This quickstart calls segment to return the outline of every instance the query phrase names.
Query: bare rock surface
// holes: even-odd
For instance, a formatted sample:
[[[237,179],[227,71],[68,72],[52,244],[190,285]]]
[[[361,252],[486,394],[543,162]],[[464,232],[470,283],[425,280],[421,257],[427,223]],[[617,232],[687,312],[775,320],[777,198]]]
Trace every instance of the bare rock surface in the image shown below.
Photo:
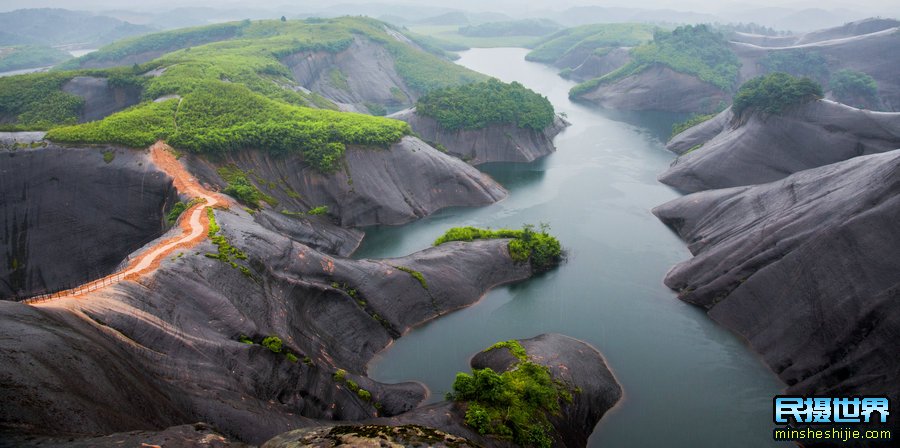
[[[678,134],[666,147],[682,155],[660,177],[661,182],[687,192],[765,183],[783,178],[793,173],[869,154],[878,153],[900,148],[900,113],[887,113],[864,111],[827,100],[820,100],[793,107],[779,116],[745,112],[746,117],[736,118],[729,108],[713,119]]]
[[[900,350],[900,256],[900,150],[856,158],[800,172],[770,184],[697,192],[655,208],[654,214],[684,239],[694,257],[675,266],[667,275],[664,283],[680,293],[681,300],[707,308],[711,318],[742,336],[788,386],[787,394],[842,396],[887,394],[894,403],[900,396],[900,364],[896,355]]]
[[[407,122],[422,139],[435,145],[440,144],[450,154],[475,165],[491,162],[530,162],[554,152],[553,138],[569,125],[562,118],[556,117],[553,124],[542,131],[520,128],[514,125],[490,125],[482,129],[470,129],[446,130],[433,118],[421,115],[413,108],[401,111],[389,117]]]
[[[31,149],[0,149],[0,227],[0,299],[26,296],[77,284],[108,274],[129,254],[162,234],[166,227],[164,212],[178,199],[169,177],[154,167],[145,152],[108,147],[89,148],[50,146]],[[110,153],[113,157],[107,164],[103,153]]]
[[[61,86],[64,92],[80,96],[84,101],[79,118],[79,122],[96,121],[140,102],[141,90],[137,88],[110,86],[107,78],[84,76],[76,76]]]
[[[634,75],[616,81],[601,85],[592,91],[582,94],[579,99],[599,105],[606,108],[628,110],[650,110],[680,112],[710,112],[716,109],[721,103],[730,101],[730,95],[713,85],[700,80],[694,76],[674,71],[666,66],[657,64],[647,68]]]
[[[350,227],[380,224],[395,225],[410,222],[450,206],[475,206],[491,204],[506,197],[507,192],[491,178],[461,160],[442,153],[415,137],[406,137],[388,149],[349,147],[345,154],[343,168],[333,173],[324,174],[305,164],[300,157],[278,156],[260,151],[244,151],[226,154],[214,163],[202,158],[190,158],[190,170],[207,182],[224,186],[225,182],[216,174],[216,166],[230,163],[273,184],[274,188],[262,187],[263,191],[279,200],[277,208],[295,212],[303,212],[323,205],[328,207],[329,213],[341,226]]]
[[[132,430],[156,430],[197,421],[208,422],[230,437],[257,445],[277,434],[324,420],[358,420],[409,411],[425,397],[425,390],[415,382],[386,386],[365,377],[365,366],[372,356],[413,326],[478,300],[490,287],[530,277],[530,266],[514,262],[507,251],[508,240],[450,243],[401,258],[386,260],[351,260],[327,255],[262,227],[243,211],[217,211],[215,216],[229,244],[247,257],[230,259],[247,273],[221,260],[204,256],[218,251],[209,241],[166,259],[157,271],[136,281],[125,281],[84,296],[59,299],[36,306],[12,302],[0,302],[0,399],[5,403],[0,414],[0,427],[22,433],[99,435]],[[298,358],[294,361],[259,344],[263,338],[277,334],[286,348]],[[372,395],[366,400],[350,387],[349,379]],[[398,267],[421,273],[426,285]],[[340,369],[346,370],[346,380],[337,380],[334,375]],[[238,341],[243,334],[255,343],[251,345]]]

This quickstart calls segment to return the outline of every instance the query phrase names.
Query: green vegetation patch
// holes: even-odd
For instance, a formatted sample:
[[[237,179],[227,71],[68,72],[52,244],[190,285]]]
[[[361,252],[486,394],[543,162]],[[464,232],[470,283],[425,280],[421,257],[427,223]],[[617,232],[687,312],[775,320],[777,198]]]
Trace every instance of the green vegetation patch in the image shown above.
[[[659,30],[654,32],[653,41],[634,48],[631,52],[632,61],[624,66],[602,77],[577,85],[570,90],[570,97],[577,97],[594,89],[601,84],[614,82],[642,71],[656,64],[664,65],[675,71],[695,76],[701,80],[711,84],[724,91],[732,91],[738,78],[738,73],[741,65],[737,57],[730,48],[725,36],[706,25],[685,25],[670,32]]]
[[[422,273],[411,268],[400,266],[392,266],[399,270],[405,272],[409,274],[420,283],[424,290],[429,290],[427,282]]]
[[[483,351],[486,352],[497,349],[508,349],[510,353],[520,361],[527,361],[527,353],[525,349],[518,340],[509,340],[496,343]]]
[[[547,447],[553,446],[550,434],[552,427],[547,416],[559,415],[562,403],[572,401],[572,395],[566,385],[553,379],[547,367],[528,361],[526,352],[524,358],[505,372],[498,373],[489,368],[473,370],[472,374],[458,373],[453,384],[453,391],[448,395],[448,399],[466,403],[465,423],[483,435],[489,435],[512,441],[520,446]]]
[[[61,69],[74,69],[92,64],[107,62],[116,62],[124,58],[151,52],[165,53],[188,47],[231,38],[239,34],[245,27],[249,26],[249,22],[236,22],[173,30],[120,40],[96,51],[83,56],[59,67]]]
[[[443,128],[452,130],[461,129],[480,129],[493,124],[511,124],[521,128],[527,128],[540,131],[553,124],[554,110],[549,100],[516,82],[506,84],[494,78],[488,81],[441,89],[430,93],[420,98],[417,105],[417,112],[435,119]]]
[[[5,49],[0,49],[0,72],[51,66],[72,58],[69,53],[52,47],[28,45],[26,46],[18,46]]]
[[[654,27],[650,25],[629,23],[617,23],[615,24],[596,24],[580,26],[559,31],[545,38],[538,43],[533,50],[526,55],[527,60],[546,63],[553,63],[559,60],[564,56],[576,52],[584,52],[586,56],[592,51],[604,48],[636,46],[652,39]]]
[[[836,72],[832,77],[830,83],[830,87],[836,99],[841,102],[856,107],[865,107],[877,104],[878,100],[877,92],[878,88],[876,81],[868,74],[847,69]]]
[[[508,247],[511,258],[518,262],[530,262],[533,270],[537,272],[543,272],[557,266],[562,260],[563,254],[561,246],[558,240],[549,234],[549,226],[542,223],[536,232],[534,225],[526,224],[521,230],[507,229],[501,229],[495,230],[478,228],[469,226],[451,228],[434,242],[434,246],[453,241],[472,241],[482,239],[495,239],[508,238],[512,239]]]
[[[252,207],[258,210],[260,200],[264,201],[273,207],[278,205],[278,201],[273,197],[262,192],[248,177],[248,173],[244,172],[234,165],[228,165],[217,168],[217,172],[228,184],[223,192],[234,197],[244,204]]]
[[[285,345],[280,337],[276,335],[267,336],[261,339],[258,338],[255,340],[245,335],[241,335],[237,338],[239,342],[249,345],[260,345],[266,348],[274,354],[284,356],[286,360],[292,363],[297,363],[302,355],[305,364],[310,365],[312,361],[308,362],[309,357],[295,352]]]
[[[57,124],[75,124],[84,103],[83,98],[62,91],[61,87],[74,76],[73,74],[55,73],[39,73],[0,78],[0,130],[5,131],[30,130],[46,130]]]
[[[739,117],[746,111],[752,110],[768,114],[780,114],[788,107],[822,98],[823,92],[821,85],[808,78],[797,78],[785,73],[775,73],[751,79],[742,85],[735,96],[732,108],[735,115]]]
[[[829,71],[827,61],[819,52],[802,49],[789,49],[780,51],[773,51],[769,53],[760,62],[767,72],[781,72],[800,77],[809,77],[821,83],[827,82],[829,75]]]
[[[338,383],[342,383],[346,385],[348,389],[357,394],[358,397],[364,401],[368,402],[372,402],[372,396],[370,392],[362,388],[354,381],[346,377],[347,373],[345,369],[338,369],[333,376],[334,381]]]
[[[698,125],[707,121],[715,117],[718,114],[712,113],[714,114],[697,114],[693,115],[686,120],[685,121],[673,124],[670,139],[675,136],[688,129]]]
[[[170,145],[198,153],[219,153],[248,148],[258,148],[280,153],[299,152],[308,164],[321,171],[328,172],[335,170],[347,144],[386,147],[411,132],[408,125],[400,121],[366,115],[297,107],[257,95],[242,85],[218,81],[213,81],[186,95],[180,100],[174,99],[157,103],[148,102],[110,116],[100,121],[52,129],[47,136],[49,140],[84,143],[115,143],[136,147],[148,146],[160,139],[167,140]]]
[[[207,207],[207,215],[209,222],[208,236],[213,244],[218,248],[217,253],[205,253],[206,257],[219,260],[229,265],[234,269],[238,269],[242,274],[251,279],[256,280],[252,273],[248,267],[238,263],[236,260],[246,261],[248,258],[246,254],[237,248],[232,246],[225,236],[219,234],[221,229],[216,221],[213,209]]]

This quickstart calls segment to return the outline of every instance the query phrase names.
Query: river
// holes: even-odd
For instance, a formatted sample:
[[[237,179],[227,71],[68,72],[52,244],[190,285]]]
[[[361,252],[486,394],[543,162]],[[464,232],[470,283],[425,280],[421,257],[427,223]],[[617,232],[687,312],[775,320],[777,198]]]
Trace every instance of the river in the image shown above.
[[[375,358],[369,366],[369,376],[382,382],[421,381],[433,392],[428,401],[439,401],[448,390],[457,371],[469,371],[469,357],[495,342],[556,331],[585,341],[600,349],[624,389],[624,398],[600,423],[589,441],[591,447],[754,447],[783,446],[772,441],[772,401],[784,385],[742,341],[710,320],[702,310],[680,302],[661,281],[671,265],[691,257],[684,244],[650,213],[650,209],[679,195],[655,179],[675,158],[663,146],[673,122],[685,117],[671,114],[614,112],[572,103],[566,95],[573,83],[560,78],[552,67],[523,60],[527,49],[473,49],[462,53],[457,63],[508,82],[517,81],[549,98],[558,112],[565,113],[572,125],[555,139],[558,152],[532,164],[494,164],[479,166],[509,190],[509,198],[489,207],[448,209],[406,226],[370,228],[356,258],[401,256],[428,247],[435,238],[452,226],[519,227],[524,223],[548,222],[568,252],[568,261],[555,271],[520,284],[494,289],[479,303],[416,328]]]

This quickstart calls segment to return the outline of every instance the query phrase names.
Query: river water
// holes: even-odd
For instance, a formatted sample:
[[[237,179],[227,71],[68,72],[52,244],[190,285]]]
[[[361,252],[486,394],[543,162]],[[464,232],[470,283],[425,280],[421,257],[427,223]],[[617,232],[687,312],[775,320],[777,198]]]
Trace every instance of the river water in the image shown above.
[[[428,247],[435,238],[452,226],[519,227],[524,223],[548,222],[568,252],[568,261],[557,270],[522,283],[493,290],[474,306],[449,314],[411,331],[373,360],[368,375],[381,382],[420,381],[432,391],[429,401],[441,401],[458,371],[469,371],[469,357],[497,341],[558,332],[586,341],[601,350],[625,391],[623,400],[600,422],[589,443],[593,447],[763,447],[783,445],[772,442],[772,399],[784,386],[737,337],[716,325],[702,310],[682,303],[661,282],[669,267],[690,256],[683,243],[650,213],[650,209],[679,195],[655,179],[675,157],[663,148],[672,123],[685,117],[668,114],[612,112],[569,102],[566,92],[574,84],[559,77],[553,68],[524,60],[527,49],[469,49],[457,63],[508,82],[517,81],[549,98],[558,112],[565,112],[572,125],[555,139],[558,152],[532,164],[493,164],[479,167],[509,189],[509,198],[489,207],[448,209],[406,226],[370,228],[356,258],[401,256]]]

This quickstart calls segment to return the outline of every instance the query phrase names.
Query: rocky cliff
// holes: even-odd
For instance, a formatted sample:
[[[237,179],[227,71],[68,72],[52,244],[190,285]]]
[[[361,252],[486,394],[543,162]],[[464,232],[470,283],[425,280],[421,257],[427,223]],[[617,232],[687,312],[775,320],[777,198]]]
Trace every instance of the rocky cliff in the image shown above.
[[[233,165],[253,176],[263,191],[278,200],[277,211],[301,212],[324,205],[328,206],[329,214],[342,226],[365,226],[379,224],[393,225],[406,223],[430,214],[445,207],[486,205],[505,198],[507,192],[489,177],[463,162],[440,152],[415,137],[406,137],[388,149],[351,147],[346,150],[342,167],[337,172],[324,174],[307,165],[299,157],[279,156],[261,151],[241,151],[226,154],[213,162],[206,158],[190,157],[187,162],[191,170],[207,182],[225,187],[226,183],[215,171],[222,165]]]
[[[255,445],[281,432],[313,423],[311,419],[356,420],[408,411],[426,395],[418,384],[384,385],[365,378],[365,366],[373,355],[413,326],[478,300],[490,286],[528,278],[530,266],[512,261],[506,247],[508,240],[450,243],[401,258],[386,260],[352,260],[326,255],[278,233],[264,229],[242,210],[219,210],[215,217],[228,246],[242,254],[227,261],[206,256],[219,250],[209,241],[164,260],[157,271],[137,280],[122,282],[82,297],[59,299],[36,306],[0,301],[2,409],[0,419],[3,427],[22,433],[98,435],[131,430],[156,430],[197,421],[209,422],[224,433]],[[278,336],[284,344],[277,353],[261,344],[267,336]],[[422,274],[423,282],[401,268]]]
[[[900,150],[860,157],[794,174],[778,181],[762,185],[698,192],[657,207],[653,212],[687,242],[694,257],[673,267],[664,282],[679,293],[680,299],[706,308],[711,318],[745,338],[789,387],[787,393],[835,396],[888,395],[895,404],[900,396],[900,364],[895,354],[900,350],[900,307],[896,307],[900,294],[900,233],[896,232],[900,216]]]
[[[630,48],[626,47],[612,48],[603,54],[598,54],[594,52],[586,56],[583,60],[568,71],[562,72],[567,78],[579,81],[586,81],[590,79],[602,77],[631,62]]]
[[[111,86],[107,78],[84,76],[76,76],[62,85],[62,91],[81,97],[84,102],[79,115],[79,122],[87,122],[101,119],[140,102],[141,94],[140,88],[132,87]]]
[[[178,198],[169,178],[153,166],[145,152],[112,148],[43,147],[38,133],[36,149],[14,147],[0,150],[0,281],[0,299],[29,295],[70,286],[105,275],[115,268],[126,256],[150,240],[157,238],[166,229],[165,212]]]
[[[391,110],[398,110],[413,104],[419,95],[408,87],[395,68],[392,56],[386,48],[368,39],[357,37],[347,49],[337,53],[325,52],[300,52],[282,58],[282,62],[291,70],[296,83],[333,101],[344,110],[366,113],[375,112],[368,109],[367,104],[381,105]]]
[[[712,119],[678,134],[668,143],[667,148],[682,155],[660,177],[661,182],[687,192],[769,182],[799,171],[845,160],[858,156],[882,152],[900,148],[900,114],[864,111],[827,100],[819,100],[796,106],[779,116],[747,112],[744,117],[735,117],[729,108]]]
[[[606,108],[629,110],[653,110],[679,112],[710,112],[716,110],[721,104],[730,102],[730,95],[713,85],[705,82],[694,76],[677,72],[666,66],[657,64],[630,76],[611,82],[605,83],[590,91],[579,96],[578,98]]]
[[[401,111],[389,117],[407,122],[421,138],[437,146],[438,144],[450,154],[474,165],[490,162],[530,162],[554,152],[553,138],[569,124],[557,115],[552,125],[542,131],[536,131],[511,125],[490,125],[482,129],[445,130],[434,118],[418,114],[414,108]]]

